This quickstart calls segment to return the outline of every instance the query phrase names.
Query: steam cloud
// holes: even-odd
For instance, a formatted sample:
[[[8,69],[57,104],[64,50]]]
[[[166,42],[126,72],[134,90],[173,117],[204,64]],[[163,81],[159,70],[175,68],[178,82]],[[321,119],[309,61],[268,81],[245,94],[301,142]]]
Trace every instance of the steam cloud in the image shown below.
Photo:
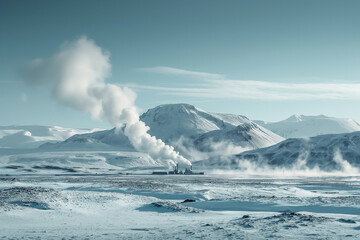
[[[352,166],[347,160],[344,159],[339,148],[334,149],[333,160],[336,164],[336,165],[329,169],[324,169],[324,165],[322,164],[311,167],[307,166],[307,163],[310,152],[306,151],[302,152],[296,160],[295,162],[284,165],[271,165],[264,159],[259,160],[261,161],[255,162],[246,158],[235,161],[236,166],[236,170],[230,167],[230,164],[226,164],[230,169],[215,169],[210,172],[217,174],[222,174],[233,175],[237,177],[239,176],[239,171],[241,171],[241,177],[262,177],[279,178],[314,177],[327,177],[340,176],[344,177],[351,176],[359,176],[360,172],[356,166]],[[221,162],[228,163],[234,161],[230,156],[221,156]]]
[[[138,112],[134,103],[137,95],[130,89],[125,87],[121,88],[117,85],[106,83],[105,79],[110,76],[111,72],[110,56],[109,52],[104,51],[91,40],[86,37],[82,37],[72,42],[68,42],[62,45],[59,52],[50,58],[45,60],[41,59],[35,59],[28,64],[24,73],[26,80],[33,84],[42,84],[52,82],[54,83],[54,95],[57,100],[66,105],[76,109],[90,114],[95,118],[105,117],[119,132],[124,126],[124,132],[136,150],[147,153],[154,159],[166,161],[170,164],[178,163],[187,166],[191,165],[191,162],[175,152],[173,147],[167,145],[161,140],[154,137],[148,134],[149,127],[144,122],[140,121]]]

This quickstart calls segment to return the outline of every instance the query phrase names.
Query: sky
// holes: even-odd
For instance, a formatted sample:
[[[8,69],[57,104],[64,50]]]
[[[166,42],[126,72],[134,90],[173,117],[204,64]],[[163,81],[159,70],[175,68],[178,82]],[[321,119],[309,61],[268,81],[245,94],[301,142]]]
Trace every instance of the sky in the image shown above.
[[[141,112],[161,104],[174,103],[188,103],[210,112],[229,113],[244,115],[254,120],[280,121],[294,114],[316,115],[324,114],[329,116],[360,119],[359,107],[360,98],[360,1],[306,0],[297,1],[279,0],[220,1],[202,0],[193,1],[157,0],[101,1],[87,0],[57,1],[53,0],[39,1],[0,0],[0,125],[54,125],[81,128],[110,128],[108,121],[91,117],[56,101],[51,84],[36,85],[27,83],[23,68],[36,59],[48,59],[57,54],[63,45],[84,37],[92,41],[110,56],[111,72],[105,82],[132,89],[137,95],[135,103]]]

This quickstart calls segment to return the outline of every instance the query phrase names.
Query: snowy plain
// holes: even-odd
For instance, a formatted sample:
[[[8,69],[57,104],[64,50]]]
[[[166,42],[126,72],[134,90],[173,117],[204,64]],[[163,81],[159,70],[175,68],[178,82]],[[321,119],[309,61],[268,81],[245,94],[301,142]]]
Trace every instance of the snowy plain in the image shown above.
[[[144,165],[145,154],[133,152],[86,152],[59,152],[30,153],[14,154],[3,153],[1,157],[0,196],[0,238],[9,239],[190,239],[341,239],[358,239],[360,235],[360,176],[319,176],[314,177],[281,175],[277,173],[264,175],[249,175],[244,172],[206,172],[205,176],[174,175],[159,176],[151,175],[152,170],[162,169],[153,162]]]

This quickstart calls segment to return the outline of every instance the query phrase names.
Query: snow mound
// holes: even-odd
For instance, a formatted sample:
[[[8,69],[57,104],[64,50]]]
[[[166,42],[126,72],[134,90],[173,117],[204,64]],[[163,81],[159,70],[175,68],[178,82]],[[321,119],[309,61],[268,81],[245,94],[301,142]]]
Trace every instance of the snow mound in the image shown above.
[[[269,226],[276,226],[276,228],[282,228],[286,230],[289,229],[296,229],[305,226],[317,224],[325,224],[329,222],[333,221],[333,219],[327,217],[310,215],[311,214],[303,214],[291,212],[286,212],[279,214],[261,218],[254,218],[248,215],[245,215],[241,218],[232,221],[233,224],[239,226],[244,229],[257,229],[259,224],[263,224],[264,222]]]
[[[48,210],[52,209],[44,202],[50,198],[53,198],[56,193],[52,190],[39,187],[11,187],[13,188],[0,189],[0,207],[4,210],[8,210],[20,208],[32,208],[42,210]],[[45,193],[52,197],[44,197]]]
[[[329,117],[322,115],[314,116],[294,115],[283,121],[275,122],[254,121],[258,124],[281,136],[285,138],[292,138],[311,137],[319,135],[328,134],[348,133],[358,131],[360,131],[360,123],[352,119],[340,118]]]
[[[161,213],[178,212],[196,213],[205,212],[202,210],[191,207],[184,206],[178,203],[176,203],[168,201],[162,201],[160,202],[156,202],[142,206],[142,207],[137,208],[137,210],[142,211],[148,211]]]

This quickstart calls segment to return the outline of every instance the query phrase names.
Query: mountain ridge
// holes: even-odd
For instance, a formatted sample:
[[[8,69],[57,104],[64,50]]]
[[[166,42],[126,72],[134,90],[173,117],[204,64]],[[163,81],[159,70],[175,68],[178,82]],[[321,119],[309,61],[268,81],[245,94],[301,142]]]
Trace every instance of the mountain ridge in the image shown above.
[[[0,126],[0,147],[5,148],[35,148],[45,143],[52,142],[52,143],[56,142],[63,141],[74,135],[78,134],[94,132],[101,130],[102,129],[79,129],[67,128],[56,126],[27,125],[11,125],[9,126]]]
[[[208,152],[216,152],[220,149],[205,149],[201,146],[208,144],[223,142],[227,144],[234,145],[234,150],[240,151],[272,145],[283,140],[283,139],[270,131],[254,123],[244,116],[238,115],[210,113],[195,107],[189,104],[168,104],[155,107],[142,114],[140,118],[146,125],[150,127],[149,134],[162,140],[173,147],[187,158],[192,158],[195,150],[201,154]],[[50,148],[63,147],[70,148],[73,146],[85,147],[95,149],[97,144],[106,144],[115,147],[124,147],[128,151],[134,150],[120,128],[115,134],[115,129],[83,135],[75,135],[63,142],[56,144],[47,144],[42,146],[42,148]],[[253,141],[244,138],[236,137],[248,132]],[[231,132],[233,139],[227,138]],[[235,131],[240,129],[242,125],[242,131]]]
[[[348,133],[358,131],[360,131],[360,123],[352,119],[348,118],[340,118],[330,117],[323,115],[309,116],[305,115],[301,115],[295,114],[284,120],[276,122],[267,122],[259,120],[253,120],[258,124],[281,136],[285,138],[294,138],[313,137],[318,135],[329,134],[335,134]]]

